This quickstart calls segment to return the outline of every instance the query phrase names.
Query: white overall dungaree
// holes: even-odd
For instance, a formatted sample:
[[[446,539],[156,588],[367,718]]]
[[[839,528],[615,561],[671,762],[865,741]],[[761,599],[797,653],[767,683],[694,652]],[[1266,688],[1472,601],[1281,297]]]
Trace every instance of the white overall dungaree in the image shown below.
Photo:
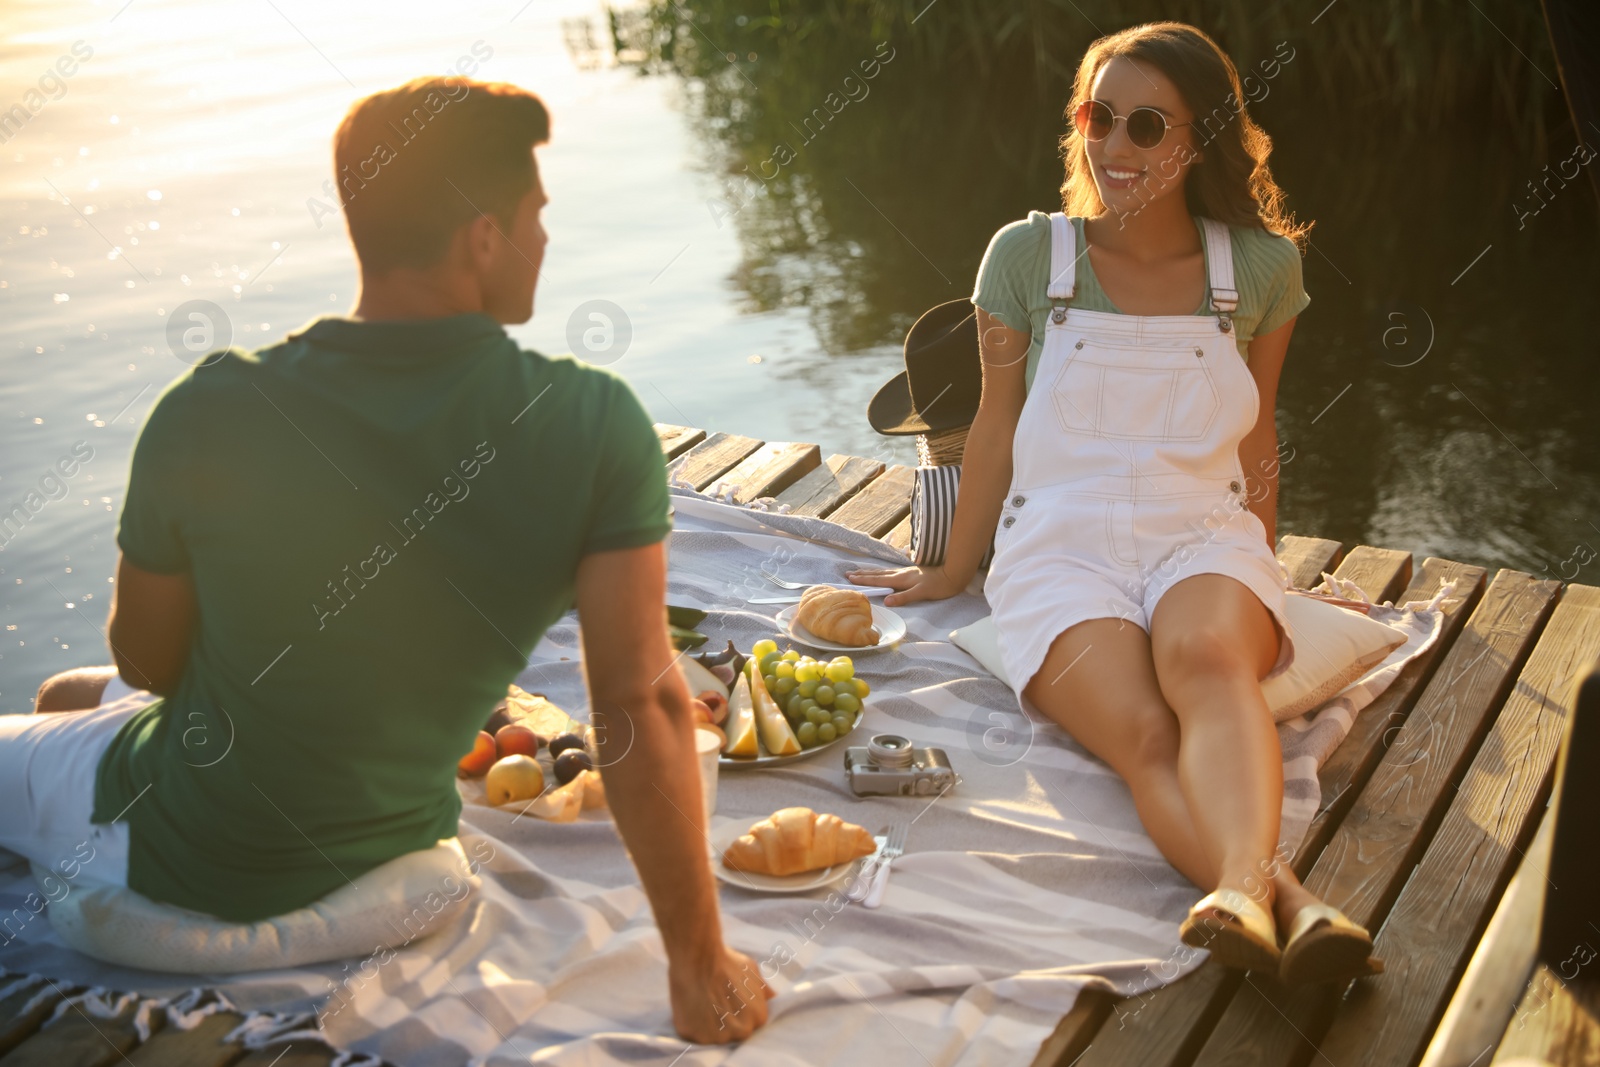
[[[1007,671],[1019,696],[1040,668],[1055,638],[1079,621],[1116,617],[1148,630],[1156,604],[1180,580],[1201,573],[1227,574],[1251,589],[1274,615],[1283,636],[1279,657],[1268,678],[1286,670],[1295,653],[1284,606],[1287,585],[1259,519],[1245,509],[1248,488],[1237,449],[1258,418],[1260,394],[1236,346],[1230,315],[1238,307],[1228,226],[1203,218],[1211,314],[1143,317],[1068,308],[1075,287],[1076,233],[1068,216],[1052,214],[1051,311],[1038,367],[1015,432],[1012,481],[996,534],[996,552],[985,584]]]

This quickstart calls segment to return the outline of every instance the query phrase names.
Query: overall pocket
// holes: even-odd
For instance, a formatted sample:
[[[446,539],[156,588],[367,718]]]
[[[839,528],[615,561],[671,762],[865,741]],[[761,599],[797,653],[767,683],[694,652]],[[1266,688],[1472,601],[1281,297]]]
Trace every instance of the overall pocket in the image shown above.
[[[1203,440],[1220,412],[1221,401],[1210,365],[1201,348],[1191,344],[1156,347],[1148,345],[1124,345],[1082,337],[1076,341],[1051,387],[1051,397],[1061,428],[1066,432],[1111,439],[1150,442]]]

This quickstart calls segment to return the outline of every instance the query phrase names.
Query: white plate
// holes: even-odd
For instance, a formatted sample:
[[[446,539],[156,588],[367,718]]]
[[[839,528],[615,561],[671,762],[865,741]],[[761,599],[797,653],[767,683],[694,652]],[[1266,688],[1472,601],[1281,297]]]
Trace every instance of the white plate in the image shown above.
[[[896,612],[875,603],[871,608],[874,627],[880,632],[880,642],[873,646],[850,646],[824,641],[795,621],[798,605],[785,608],[774,617],[778,627],[795,640],[812,648],[849,654],[866,654],[884,649],[905,637],[907,630],[905,622]]]
[[[732,870],[722,863],[721,856],[730,845],[762,819],[752,819],[747,822],[742,820],[733,821],[710,833],[713,852],[710,859],[714,874],[723,882],[748,891],[779,894],[808,892],[837,882],[849,874],[855,865],[854,861],[819,870],[802,872],[791,876],[775,876]],[[868,860],[884,847],[885,840],[882,836],[876,836],[877,851],[862,860]]]

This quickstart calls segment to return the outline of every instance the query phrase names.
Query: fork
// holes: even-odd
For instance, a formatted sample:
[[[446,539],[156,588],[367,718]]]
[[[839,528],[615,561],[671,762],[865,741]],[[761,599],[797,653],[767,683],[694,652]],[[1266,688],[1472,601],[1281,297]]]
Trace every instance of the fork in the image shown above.
[[[781,579],[763,572],[763,577],[773,584],[781,588],[793,590],[804,590],[815,584],[834,585],[842,586],[846,584],[854,584],[843,582],[797,582]]]
[[[895,591],[892,587],[865,586],[858,585],[847,580],[836,582],[823,581],[819,582],[796,582],[785,580],[763,573],[763,577],[780,588],[795,591],[802,591],[817,585],[832,588],[857,590],[868,596],[877,596],[886,595]]]
[[[873,875],[871,885],[862,903],[867,908],[874,909],[880,906],[886,889],[887,879],[892,862],[903,854],[909,829],[908,824],[900,823],[893,826],[889,832],[885,846],[881,851],[879,861]]]

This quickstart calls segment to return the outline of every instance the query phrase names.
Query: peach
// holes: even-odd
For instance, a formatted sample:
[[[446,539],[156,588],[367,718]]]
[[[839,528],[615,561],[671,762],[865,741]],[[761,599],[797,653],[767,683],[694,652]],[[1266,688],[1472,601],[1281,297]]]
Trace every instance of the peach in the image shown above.
[[[517,754],[536,757],[540,744],[539,737],[531,728],[523,724],[513,723],[502,727],[493,735],[499,758]]]
[[[486,781],[487,799],[490,804],[496,806],[511,802],[533,800],[543,792],[545,783],[542,769],[536,760],[527,755],[515,754],[496,761],[488,770]]]
[[[485,731],[479,731],[471,751],[458,761],[458,776],[466,778],[483,776],[495,761],[498,754],[494,737]]]
[[[708,708],[709,714],[706,721],[720,725],[726,720],[728,704],[726,697],[719,693],[712,691],[705,691],[698,694],[695,699]]]

